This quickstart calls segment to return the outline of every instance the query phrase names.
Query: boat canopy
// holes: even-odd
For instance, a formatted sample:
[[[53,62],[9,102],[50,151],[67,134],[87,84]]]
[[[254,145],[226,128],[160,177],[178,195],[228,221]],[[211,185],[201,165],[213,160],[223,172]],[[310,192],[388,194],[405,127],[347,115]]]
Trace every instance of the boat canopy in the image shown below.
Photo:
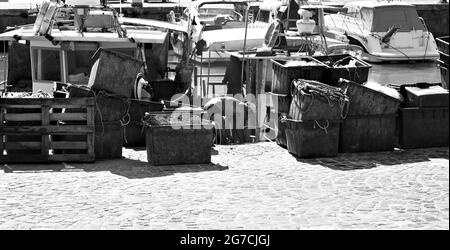
[[[426,30],[422,22],[421,22],[414,6],[400,5],[402,6],[379,6],[374,8],[366,7],[362,7],[360,11],[361,19],[365,22],[366,27],[370,27],[370,32],[385,32],[389,30],[392,26],[399,28],[399,31],[403,31],[406,32],[414,30]]]

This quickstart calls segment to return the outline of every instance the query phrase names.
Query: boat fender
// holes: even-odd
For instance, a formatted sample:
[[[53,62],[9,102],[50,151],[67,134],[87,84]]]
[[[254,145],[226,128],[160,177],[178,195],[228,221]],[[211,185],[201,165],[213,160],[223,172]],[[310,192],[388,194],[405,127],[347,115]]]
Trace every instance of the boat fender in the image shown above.
[[[36,18],[36,20],[33,27],[33,34],[37,34],[42,24],[42,22],[47,12],[48,8],[50,4],[50,1],[46,0],[41,4],[41,6],[39,12]]]
[[[277,40],[281,24],[279,20],[275,20],[275,21],[271,23],[266,33],[264,42],[267,47],[273,47],[275,44]]]
[[[53,24],[53,17],[56,11],[57,7],[57,2],[51,1],[47,11],[42,21],[42,23],[40,27],[39,32],[40,35],[44,35],[48,33],[51,28]]]
[[[175,14],[173,10],[171,10],[168,15],[167,18],[168,18],[168,22],[171,23],[175,23],[176,21]]]

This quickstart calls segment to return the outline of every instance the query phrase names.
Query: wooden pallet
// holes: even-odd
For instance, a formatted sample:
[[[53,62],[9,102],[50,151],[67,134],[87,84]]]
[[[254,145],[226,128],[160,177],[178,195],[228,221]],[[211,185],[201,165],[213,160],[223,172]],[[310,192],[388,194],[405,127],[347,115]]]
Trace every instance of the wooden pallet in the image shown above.
[[[91,162],[95,160],[94,145],[94,138],[95,126],[94,121],[95,103],[94,98],[62,98],[46,99],[24,98],[0,98],[0,163],[7,163],[55,162]],[[77,113],[61,113],[61,109],[77,109]],[[72,140],[64,140],[64,138],[72,138]],[[74,141],[73,138],[80,138]]]

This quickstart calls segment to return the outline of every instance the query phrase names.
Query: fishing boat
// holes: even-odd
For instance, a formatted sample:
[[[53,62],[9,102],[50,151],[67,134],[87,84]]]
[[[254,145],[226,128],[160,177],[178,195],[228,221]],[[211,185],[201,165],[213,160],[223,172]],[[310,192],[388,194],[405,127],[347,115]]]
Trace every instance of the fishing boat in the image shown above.
[[[116,11],[108,6],[105,0],[65,1],[46,1],[40,6],[39,13],[34,24],[15,27],[0,35],[0,40],[22,45],[28,50],[31,60],[32,92],[40,91],[52,93],[55,82],[65,84],[69,83],[87,85],[91,71],[91,58],[99,48],[102,48],[128,55],[144,62],[143,72],[145,76],[136,76],[136,90],[135,97],[142,98],[149,94],[138,92],[142,91],[143,77],[147,81],[154,81],[166,77],[168,58],[168,30],[173,28],[181,32],[183,30],[158,21],[144,20],[128,18],[121,19]],[[14,82],[8,82],[8,85],[14,85]]]
[[[186,9],[179,21],[174,17],[169,18],[172,22],[185,27],[192,35],[191,49],[195,51],[194,60],[198,62],[229,61],[229,52],[243,51],[252,52],[268,48],[278,49],[293,52],[306,52],[310,54],[317,53],[328,54],[338,50],[343,51],[352,51],[363,50],[357,46],[350,45],[346,36],[326,31],[324,24],[324,10],[334,8],[322,4],[321,1],[298,1],[290,0],[276,1],[267,0],[256,3],[221,1],[201,1]],[[224,19],[232,20],[233,25],[227,26],[228,21],[222,22],[216,21],[226,16],[227,8],[221,8],[222,12],[212,11],[207,13],[214,13],[215,17],[199,14],[208,12],[202,9],[202,5],[217,10],[213,5],[223,5],[224,3],[229,4],[229,9],[235,4],[244,5],[239,9],[245,12],[239,15],[233,11],[237,17]],[[311,13],[310,20],[314,19],[314,25],[311,31],[298,30],[296,23],[303,17],[298,13],[299,9],[304,13]],[[182,36],[175,35],[172,39],[173,50],[178,54],[183,54]],[[256,15],[249,11],[251,4],[257,4],[259,9]],[[247,22],[243,21],[241,16],[247,16]]]
[[[427,27],[423,19],[418,16],[415,6],[401,2],[371,1],[351,2],[344,6],[348,12],[326,15],[325,18],[325,26],[331,31],[347,36],[351,43],[361,46],[364,50],[364,58],[369,61],[373,62],[394,61],[429,60],[434,60],[439,58],[437,47],[432,33],[428,31]]]
[[[180,17],[176,17],[174,12],[169,13],[168,21],[188,29],[191,35],[191,48],[196,52],[192,58],[197,61],[226,61],[229,57],[226,51],[233,51],[242,50],[244,46],[244,40],[246,40],[246,48],[252,48],[261,46],[267,27],[255,27],[255,32],[249,32],[246,37],[245,31],[246,23],[245,18],[248,10],[253,3],[245,1],[221,0],[203,0],[199,1],[191,2],[190,6],[184,10]],[[185,48],[183,44],[186,38],[178,33],[174,33],[171,38],[171,42],[175,53],[178,55],[182,55]],[[247,19],[252,18],[247,16]]]

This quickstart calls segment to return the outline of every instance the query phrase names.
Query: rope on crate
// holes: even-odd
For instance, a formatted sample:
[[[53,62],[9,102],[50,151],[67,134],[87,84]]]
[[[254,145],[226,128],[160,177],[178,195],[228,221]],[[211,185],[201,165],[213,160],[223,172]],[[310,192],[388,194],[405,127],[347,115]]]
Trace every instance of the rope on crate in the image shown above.
[[[324,84],[317,81],[299,79],[292,81],[292,85],[295,86],[293,92],[291,88],[291,95],[297,94],[300,92],[302,96],[311,96],[312,101],[311,102],[307,109],[302,109],[300,105],[300,110],[303,112],[308,112],[313,104],[315,95],[324,97],[327,101],[330,107],[334,107],[334,102],[338,103],[341,113],[340,115],[342,119],[346,119],[349,109],[349,103],[350,101],[347,95],[341,89]],[[314,83],[315,85],[310,84]]]
[[[319,120],[314,120],[315,124],[314,122],[313,126],[315,129],[316,125],[321,129],[324,130],[325,133],[328,134],[328,130],[326,129],[328,129],[330,124],[329,121],[330,120],[325,120],[326,122],[327,123],[323,126],[321,126],[319,122],[317,121]]]

